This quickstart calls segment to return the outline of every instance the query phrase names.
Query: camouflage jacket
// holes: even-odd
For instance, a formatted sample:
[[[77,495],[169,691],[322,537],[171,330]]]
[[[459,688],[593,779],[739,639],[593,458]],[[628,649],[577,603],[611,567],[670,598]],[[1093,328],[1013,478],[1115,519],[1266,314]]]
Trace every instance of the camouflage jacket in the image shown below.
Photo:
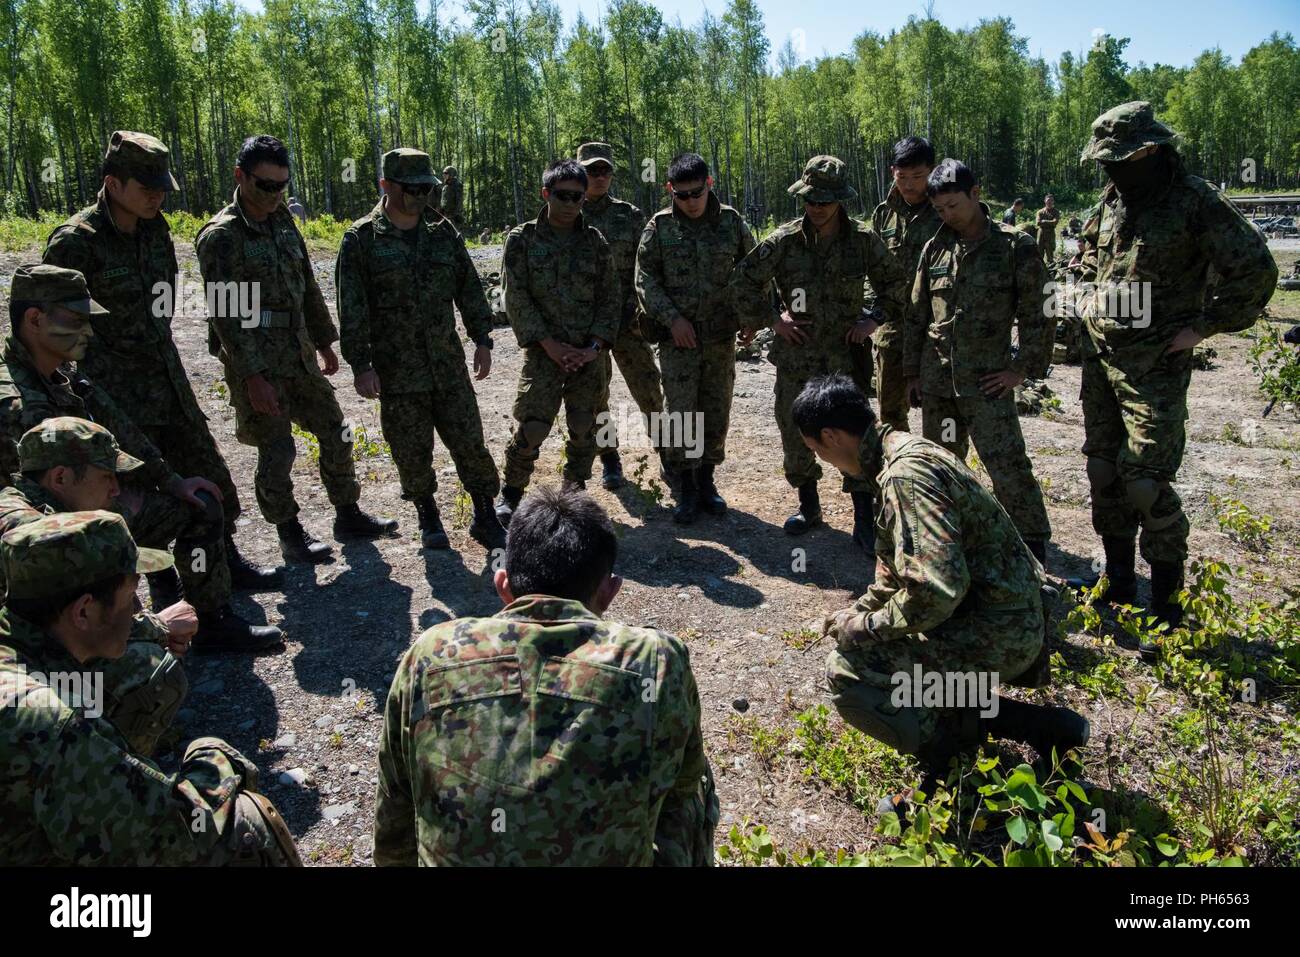
[[[882,641],[925,632],[951,618],[977,612],[1018,612],[1041,608],[1042,570],[999,503],[968,468],[941,446],[915,435],[878,427],[864,437],[859,456],[868,474],[877,471],[876,538],[877,570],[875,582],[852,608],[860,617],[847,623],[847,632],[867,633]]]
[[[200,738],[189,744],[177,774],[164,774],[152,761],[132,753],[126,740],[110,720],[87,717],[88,703],[71,695],[65,702],[48,679],[53,675],[94,675],[104,659],[77,662],[59,643],[7,609],[0,611],[0,821],[0,859],[9,865],[155,865],[222,864],[231,858],[237,798],[242,790],[257,788],[257,768],[232,747],[217,738]]]
[[[611,265],[618,278],[621,297],[619,306],[620,312],[621,332],[633,327],[636,313],[637,297],[634,281],[638,244],[647,220],[645,214],[633,204],[614,198],[607,193],[598,199],[585,202],[582,211],[585,223],[598,229],[610,247]]]
[[[729,283],[734,267],[756,246],[750,230],[739,213],[710,193],[706,212],[696,221],[678,212],[676,204],[655,214],[642,232],[636,258],[635,291],[645,318],[643,330],[652,341],[668,340],[673,322],[680,318],[693,323],[702,339],[727,338],[740,328]]]
[[[517,599],[492,618],[453,620],[424,632],[400,661],[388,699],[379,755],[380,775],[375,815],[375,865],[591,865],[710,864],[717,805],[702,741],[698,693],[684,643],[661,632],[604,621],[578,602],[536,595]]]
[[[520,346],[532,346],[548,336],[581,349],[595,336],[613,344],[620,330],[621,292],[607,242],[580,214],[571,234],[559,234],[549,226],[544,206],[537,218],[512,229],[506,240],[503,256],[503,277],[505,309]]]
[[[255,222],[244,214],[236,190],[235,199],[204,225],[194,241],[205,288],[214,283],[260,283],[260,323],[255,326],[232,310],[218,310],[226,315],[210,316],[209,351],[219,356],[241,381],[259,373],[269,378],[319,374],[315,351],[333,343],[338,336],[313,271],[307,248],[292,213],[282,203],[264,222]]]
[[[1038,236],[1041,238],[1049,234],[1054,234],[1061,217],[1059,209],[1049,211],[1045,206],[1037,211],[1035,218],[1035,225],[1038,229]]]
[[[186,423],[200,423],[206,420],[195,398],[171,332],[179,269],[167,221],[161,214],[152,220],[139,220],[135,234],[120,233],[112,218],[107,198],[102,191],[96,204],[80,211],[50,235],[43,257],[44,263],[77,270],[85,276],[91,296],[110,312],[90,317],[95,334],[78,368],[108,391],[134,422],[141,425],[184,425],[171,420],[177,408]],[[175,401],[160,401],[159,388],[170,389]]]
[[[19,470],[17,445],[25,432],[49,418],[60,416],[73,416],[96,422],[112,432],[120,447],[146,464],[138,473],[146,482],[163,489],[177,476],[153,444],[101,388],[72,367],[64,366],[47,381],[37,370],[26,347],[14,337],[6,340],[0,366],[0,475],[8,477]]]
[[[885,201],[877,206],[872,215],[872,227],[901,265],[907,277],[909,294],[923,248],[943,224],[928,198],[919,206],[911,206],[903,198],[897,187],[892,187]],[[905,331],[899,324],[887,323],[880,328],[873,337],[877,346],[881,348],[902,347]]]
[[[464,185],[459,179],[442,185],[439,203],[440,212],[446,217],[451,218],[461,215],[463,207]]]
[[[1178,331],[1189,326],[1205,336],[1244,330],[1252,326],[1271,296],[1279,272],[1265,239],[1211,183],[1185,172],[1180,161],[1173,166],[1169,183],[1131,209],[1110,184],[1082,230],[1082,282],[1098,284],[1094,295],[1082,291],[1075,302],[1089,332],[1083,344],[1085,357],[1099,353],[1111,354],[1137,376],[1155,366]],[[1150,283],[1149,314],[1143,319],[1104,307],[1111,284]],[[1211,290],[1211,271],[1218,278]]]
[[[820,356],[849,353],[845,337],[852,325],[862,319],[873,289],[876,303],[883,307],[885,323],[904,324],[911,311],[908,295],[910,278],[872,228],[842,213],[840,233],[828,242],[820,240],[807,218],[787,222],[754,248],[734,270],[731,280],[736,305],[743,325],[754,329],[773,325],[781,311],[772,309],[767,294],[769,281],[775,280],[783,306],[796,319],[810,320],[808,343],[794,346],[777,336],[772,343],[768,359],[779,368],[820,368]]]
[[[356,373],[375,368],[384,393],[430,392],[447,362],[465,363],[463,343],[456,331],[453,304],[458,307],[468,335],[477,342],[489,337],[493,316],[463,239],[448,219],[431,211],[413,228],[414,243],[386,217],[382,200],[369,215],[353,223],[344,235],[335,268],[342,355]]]
[[[904,371],[907,376],[920,376],[923,391],[936,396],[979,396],[981,376],[1011,368],[1031,378],[1044,378],[1050,361],[1055,324],[1046,314],[1049,295],[1046,272],[1035,242],[1020,230],[988,219],[988,233],[963,251],[955,231],[944,225],[925,246],[916,272],[912,294],[915,312],[904,342]],[[1012,325],[1017,329],[1019,353],[1012,359]]]

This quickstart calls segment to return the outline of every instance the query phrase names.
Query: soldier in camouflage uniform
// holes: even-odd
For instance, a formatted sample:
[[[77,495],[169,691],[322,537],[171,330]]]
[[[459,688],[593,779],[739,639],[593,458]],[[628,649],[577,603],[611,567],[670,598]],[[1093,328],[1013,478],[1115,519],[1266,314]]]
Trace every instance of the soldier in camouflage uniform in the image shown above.
[[[329,559],[331,548],[308,533],[299,521],[291,474],[296,451],[291,425],[297,424],[315,436],[319,444],[319,473],[335,511],[335,538],[373,538],[396,532],[397,521],[376,519],[358,508],[360,489],[352,456],[352,435],[326,376],[338,372],[338,359],[331,346],[338,336],[312,269],[308,251],[294,219],[281,200],[290,182],[288,149],[275,137],[257,136],[244,141],[234,174],[238,184],[233,200],[201,229],[194,243],[205,283],[255,284],[260,293],[260,316],[243,316],[220,301],[210,321],[209,350],[223,362],[240,443],[258,448],[255,493],[264,518],[275,525],[283,555],[294,561],[314,563]]]
[[[458,178],[458,172],[454,166],[447,165],[443,171],[443,181],[434,188],[440,189],[438,210],[442,216],[454,223],[458,231],[463,225],[462,217],[464,196],[464,185]]]
[[[170,329],[179,285],[179,270],[168,224],[160,209],[168,191],[178,188],[169,168],[169,149],[157,139],[144,133],[120,131],[113,133],[104,161],[103,186],[95,204],[80,211],[50,234],[42,262],[83,273],[92,297],[108,310],[91,318],[95,335],[78,367],[109,394],[125,413],[179,471],[208,478],[220,489],[226,542],[225,549],[233,587],[263,590],[281,587],[282,573],[249,564],[238,552],[233,537],[241,507],[235,485],[190,386]]]
[[[733,269],[755,246],[750,230],[735,208],[721,204],[713,192],[707,163],[696,153],[684,153],[673,159],[668,172],[668,188],[673,198],[671,208],[658,212],[644,229],[636,258],[635,289],[643,315],[642,326],[647,337],[658,339],[669,424],[680,423],[681,433],[662,449],[668,467],[677,480],[678,503],[674,511],[674,521],[690,525],[700,508],[719,516],[727,509],[715,483],[715,468],[724,461],[735,377],[736,333],[739,327],[728,284]],[[703,421],[702,450],[696,459],[689,456],[684,441],[686,422]]]
[[[100,714],[97,685],[108,663],[124,654],[131,633],[138,574],[155,572],[172,562],[166,553],[137,548],[120,516],[102,510],[54,514],[23,524],[5,536],[0,547],[8,588],[0,624],[0,861],[23,866],[300,864],[293,841],[273,805],[258,793],[258,769],[227,742],[211,737],[195,739],[185,751],[177,774],[168,774],[137,752],[111,719]]]
[[[620,488],[624,482],[616,427],[604,427],[609,418],[609,380],[612,375],[612,361],[617,360],[618,367],[639,410],[651,424],[665,408],[661,377],[651,345],[646,341],[637,321],[637,296],[634,280],[637,249],[646,220],[644,213],[633,204],[615,198],[609,193],[614,172],[612,148],[606,143],[585,143],[578,149],[577,160],[587,171],[588,183],[583,212],[585,223],[598,229],[609,245],[612,267],[618,278],[621,295],[619,333],[611,349],[605,353],[607,388],[597,416],[602,426],[598,436],[604,440],[601,453],[603,487],[610,490]]]
[[[1049,263],[1055,258],[1057,238],[1056,231],[1061,215],[1055,204],[1054,195],[1048,194],[1045,198],[1045,206],[1036,212],[1035,225],[1037,229],[1037,241],[1039,251],[1044,261]]]
[[[1023,210],[1024,204],[1024,199],[1017,198],[1012,205],[1005,210],[1001,217],[1001,222],[1006,225],[1012,226],[1016,226],[1019,213]]]
[[[1140,528],[1142,556],[1151,564],[1151,611],[1175,625],[1182,617],[1174,598],[1182,586],[1189,524],[1173,485],[1185,449],[1186,402],[1195,345],[1212,335],[1249,329],[1269,300],[1279,272],[1263,237],[1212,184],[1187,172],[1173,144],[1175,133],[1155,119],[1151,104],[1137,100],[1108,110],[1093,123],[1093,139],[1082,154],[1082,162],[1098,161],[1111,179],[1082,230],[1082,282],[1098,284],[1091,296],[1086,285],[1075,303],[1084,322],[1082,398],[1086,435],[1084,447],[1091,490],[1093,527],[1103,540],[1111,600],[1130,602],[1136,598],[1135,543]],[[1145,315],[1130,306],[1134,298],[1108,294],[1118,288],[1143,292]],[[1210,270],[1218,276],[1207,298]]]
[[[513,414],[518,426],[505,451],[504,485],[497,504],[498,517],[507,525],[529,482],[543,444],[563,403],[569,434],[565,449],[564,478],[566,485],[585,488],[596,453],[597,414],[607,386],[603,353],[617,339],[622,295],[607,244],[599,231],[585,222],[581,210],[589,180],[583,167],[571,158],[554,162],[543,175],[544,206],[535,219],[510,231],[503,254],[505,307],[524,357]]]
[[[496,467],[485,445],[478,403],[465,366],[464,348],[455,328],[454,303],[473,342],[476,379],[486,379],[491,367],[492,314],[462,237],[443,215],[426,207],[430,191],[436,181],[428,154],[401,147],[383,156],[382,198],[370,214],[352,224],[343,237],[335,269],[342,354],[353,370],[358,395],[379,400],[383,429],[400,476],[403,497],[415,503],[424,548],[449,548],[434,498],[438,483],[431,463],[435,430],[450,452],[460,478],[474,505],[470,535],[490,549],[504,546],[505,534],[492,505],[500,485]]]
[[[1089,722],[1068,709],[1029,705],[1001,695],[994,700],[996,715],[981,717],[978,708],[908,705],[895,698],[901,674],[912,680],[918,665],[924,673],[985,675],[994,690],[1000,682],[1018,682],[1046,664],[1042,568],[1025,546],[1005,511],[957,457],[929,440],[879,426],[864,397],[846,376],[833,376],[811,381],[795,402],[793,414],[807,446],[828,463],[870,482],[878,489],[875,583],[853,606],[828,617],[822,630],[838,642],[826,665],[835,707],[849,724],[901,752],[917,755],[926,770],[942,770],[953,755],[982,743],[988,734],[1028,742],[1044,757],[1087,744]]]
[[[173,542],[185,597],[199,610],[200,628],[196,651],[257,651],[275,644],[282,638],[278,627],[250,625],[230,607],[230,574],[225,555],[218,487],[203,477],[180,477],[150,441],[100,388],[69,364],[82,358],[94,334],[90,317],[103,308],[90,298],[83,275],[75,271],[43,264],[19,266],[13,278],[9,308],[13,336],[6,341],[0,369],[0,472],[7,476],[19,471],[18,442],[29,429],[57,416],[72,416],[98,422],[120,439],[124,448],[146,464],[133,476],[128,496],[135,501],[129,520],[135,533],[147,547],[166,547]],[[148,579],[155,609],[170,606],[181,598],[174,570]]]
[[[1042,262],[1032,241],[1016,228],[993,222],[969,168],[948,158],[932,172],[929,188],[934,206],[946,225],[925,246],[914,280],[915,323],[908,329],[905,363],[910,395],[922,408],[923,434],[963,458],[972,439],[1001,503],[1040,562],[1045,562],[1050,528],[1043,498],[1025,447],[1014,399],[1014,388],[1026,379],[1046,376],[1055,324],[1046,316],[1049,291]],[[1014,323],[1020,349],[1013,359],[1011,333]]]
[[[784,522],[785,533],[799,536],[823,521],[817,485],[822,470],[811,452],[805,447],[789,414],[794,400],[809,379],[839,370],[852,374],[865,395],[871,391],[862,366],[855,368],[848,346],[864,344],[880,326],[868,304],[868,280],[885,323],[901,326],[910,312],[910,277],[871,227],[850,218],[841,204],[858,195],[847,182],[847,166],[835,156],[817,156],[807,162],[802,177],[787,190],[805,203],[804,217],[784,224],[760,244],[735,269],[731,281],[743,324],[751,331],[771,324],[777,334],[768,356],[776,368],[775,411],[782,442],[786,480],[798,490],[800,509]],[[871,491],[866,483],[846,477],[843,488],[851,493],[854,506],[854,540],[869,553],[873,531]],[[783,305],[774,315],[766,292],[774,279]]]
[[[703,745],[699,697],[685,643],[655,629],[624,626],[602,618],[622,583],[612,572],[618,543],[609,517],[584,493],[558,491],[548,485],[528,497],[511,520],[504,566],[494,577],[504,607],[495,617],[447,621],[421,634],[399,663],[387,702],[380,746],[374,837],[375,865],[454,865],[711,866],[719,807]]]
[[[877,206],[872,217],[872,227],[900,263],[910,280],[915,275],[923,247],[942,225],[928,195],[928,178],[935,165],[935,151],[928,141],[918,136],[907,136],[894,145],[892,169],[894,183],[885,201]],[[904,367],[904,329],[886,322],[874,335],[876,389],[881,421],[898,431],[909,431],[909,405]]]
[[[21,525],[60,512],[112,509],[119,493],[118,478],[143,467],[144,463],[120,450],[110,432],[98,425],[79,418],[55,417],[26,432],[18,446],[21,473],[14,476],[14,484],[0,491],[0,537]],[[188,603],[178,602],[155,613],[136,613],[125,654],[103,666],[106,695],[110,699],[105,712],[130,743],[133,750],[147,756],[153,753],[159,737],[171,723],[188,690],[188,681],[179,660],[188,651],[198,624],[194,609]],[[5,590],[3,566],[0,562],[0,594]]]

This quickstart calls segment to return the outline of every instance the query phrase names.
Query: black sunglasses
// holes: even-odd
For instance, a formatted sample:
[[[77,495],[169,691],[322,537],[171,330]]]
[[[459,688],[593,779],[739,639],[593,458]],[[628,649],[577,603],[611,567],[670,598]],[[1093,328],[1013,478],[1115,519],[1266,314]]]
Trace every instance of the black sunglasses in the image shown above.
[[[837,201],[817,201],[805,200],[804,203],[806,206],[823,207],[834,205]]]
[[[266,179],[254,175],[252,178],[254,183],[259,190],[267,193],[274,194],[286,190],[290,184],[290,178],[281,181]]]
[[[704,194],[708,189],[708,184],[706,184],[691,190],[685,191],[679,191],[674,188],[670,187],[673,197],[680,200],[692,200],[697,198]]]
[[[571,190],[552,190],[549,195],[559,201],[571,204],[578,204],[582,202],[585,197],[585,193],[581,191]]]
[[[397,181],[403,190],[405,192],[415,196],[420,197],[427,195],[431,192],[433,188],[432,184],[414,184]]]

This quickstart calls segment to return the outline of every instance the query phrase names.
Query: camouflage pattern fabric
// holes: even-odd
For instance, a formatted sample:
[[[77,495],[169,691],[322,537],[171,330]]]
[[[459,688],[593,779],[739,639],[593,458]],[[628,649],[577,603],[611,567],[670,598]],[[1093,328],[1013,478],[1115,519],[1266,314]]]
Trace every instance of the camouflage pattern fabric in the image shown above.
[[[1213,185],[1188,173],[1175,152],[1160,180],[1138,206],[1127,203],[1111,183],[1082,230],[1082,279],[1105,290],[1113,284],[1149,283],[1149,315],[1142,321],[1110,313],[1104,296],[1080,296],[1076,305],[1084,320],[1082,398],[1094,529],[1101,536],[1134,537],[1141,528],[1141,555],[1149,562],[1180,562],[1186,559],[1189,524],[1173,486],[1186,444],[1187,395],[1193,358],[1191,350],[1166,355],[1171,340],[1186,326],[1205,336],[1249,329],[1270,297],[1279,272],[1264,238]],[[1126,122],[1140,121],[1142,102],[1117,108],[1097,123],[1114,113]],[[1164,135],[1138,130],[1135,140]],[[1212,268],[1218,279],[1209,291],[1208,275]]]
[[[1026,379],[1021,385],[1016,387],[1014,397],[1018,415],[1041,415],[1044,409],[1056,395],[1045,380]]]
[[[432,463],[435,430],[447,448],[462,484],[468,493],[495,496],[499,490],[500,481],[496,465],[486,447],[478,405],[468,373],[463,362],[432,382],[432,391],[385,395],[380,402],[381,426],[399,474],[403,498],[417,500],[432,494],[437,490],[437,475]]]
[[[527,488],[541,449],[563,404],[568,434],[565,449],[563,478],[573,481],[584,481],[591,477],[592,465],[597,454],[597,409],[608,388],[605,363],[596,358],[573,372],[566,372],[553,362],[541,346],[526,347],[512,414],[519,426],[505,448],[503,471],[503,483],[513,488]]]
[[[711,864],[718,805],[702,743],[699,697],[684,643],[658,631],[604,621],[579,602],[532,594],[510,604],[493,618],[450,620],[423,633],[400,661],[386,705],[375,816],[375,865],[611,866]]]
[[[919,664],[927,671],[997,671],[1001,680],[1013,679],[1030,668],[1043,642],[1042,571],[1001,506],[954,455],[926,439],[877,427],[863,438],[859,454],[864,472],[878,488],[876,519],[876,574],[874,584],[855,604],[827,621],[838,648],[828,656],[827,673],[835,704],[850,722],[893,746],[912,752],[927,746],[951,717],[931,709],[899,709],[889,705],[890,676]]]
[[[704,448],[702,458],[687,458],[681,442],[666,450],[668,465],[677,470],[693,469],[699,465],[723,463],[735,381],[735,333],[739,325],[731,300],[730,275],[737,264],[754,248],[754,240],[741,215],[710,192],[706,212],[696,221],[679,213],[675,205],[654,215],[640,237],[634,283],[645,327],[658,340],[667,410],[676,422],[698,413],[703,414]],[[692,323],[697,341],[694,349],[679,348],[671,339],[671,325],[678,317]]]
[[[1037,230],[1037,241],[1040,254],[1045,262],[1051,262],[1055,256],[1057,243],[1056,230],[1061,218],[1060,209],[1044,207],[1036,212],[1035,223]]]
[[[909,277],[875,232],[841,211],[840,233],[830,241],[820,240],[807,217],[786,223],[753,249],[736,268],[730,280],[742,323],[749,328],[771,326],[779,317],[779,310],[773,311],[767,297],[768,284],[774,280],[783,305],[795,318],[812,321],[804,329],[810,340],[797,346],[778,337],[773,341],[768,358],[777,368],[775,411],[783,447],[785,476],[795,488],[821,477],[821,468],[803,442],[791,415],[792,403],[809,379],[839,371],[852,376],[864,394],[870,394],[871,383],[853,363],[844,338],[853,324],[863,318],[868,280],[887,323],[905,323],[911,309],[908,299]],[[859,490],[857,480],[845,479],[845,490]]]
[[[928,198],[918,206],[909,206],[895,186],[891,188],[886,200],[877,206],[872,217],[872,227],[901,265],[909,279],[914,276],[924,247],[943,224]],[[902,328],[893,324],[885,324],[873,336],[875,360],[875,388],[880,410],[880,421],[899,431],[909,431],[909,403],[906,392],[907,379],[904,369],[904,337]]]
[[[457,179],[449,179],[442,184],[440,211],[442,215],[459,225],[462,215],[464,196],[464,184]]]

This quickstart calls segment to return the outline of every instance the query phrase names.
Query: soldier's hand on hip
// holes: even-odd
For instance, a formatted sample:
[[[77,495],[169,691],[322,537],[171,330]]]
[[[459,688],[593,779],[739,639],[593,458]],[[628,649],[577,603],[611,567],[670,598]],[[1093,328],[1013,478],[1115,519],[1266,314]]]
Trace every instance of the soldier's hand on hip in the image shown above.
[[[380,382],[377,372],[373,369],[369,369],[354,376],[354,388],[361,397],[374,400],[380,396]]]
[[[316,349],[321,360],[321,367],[324,375],[331,376],[338,372],[340,365],[338,357],[331,345],[326,345]]]
[[[1165,354],[1173,354],[1193,348],[1202,341],[1205,337],[1190,327],[1185,327],[1177,333],[1167,349]]]
[[[808,325],[810,320],[803,319],[797,320],[786,310],[774,326],[777,335],[790,344],[797,345],[807,342],[809,336],[801,327]]]
[[[1024,381],[1025,377],[1024,373],[1008,369],[982,376],[980,380],[980,387],[986,397],[993,398],[1000,398],[1008,394]]]
[[[671,328],[671,332],[674,344],[680,348],[695,349],[697,342],[692,323],[681,317],[674,319]]]
[[[865,318],[854,323],[845,335],[845,341],[854,344],[861,344],[867,341],[880,326],[874,319]]]
[[[246,378],[246,386],[249,402],[255,412],[266,415],[277,416],[281,414],[275,387],[260,373]]]
[[[477,346],[474,353],[473,366],[476,380],[481,380],[487,378],[490,373],[492,361],[492,350],[484,346]]]
[[[173,496],[200,509],[206,510],[207,505],[196,497],[198,492],[206,492],[218,501],[222,501],[222,494],[220,489],[212,482],[204,478],[196,476],[181,479],[168,487],[167,491]]]

